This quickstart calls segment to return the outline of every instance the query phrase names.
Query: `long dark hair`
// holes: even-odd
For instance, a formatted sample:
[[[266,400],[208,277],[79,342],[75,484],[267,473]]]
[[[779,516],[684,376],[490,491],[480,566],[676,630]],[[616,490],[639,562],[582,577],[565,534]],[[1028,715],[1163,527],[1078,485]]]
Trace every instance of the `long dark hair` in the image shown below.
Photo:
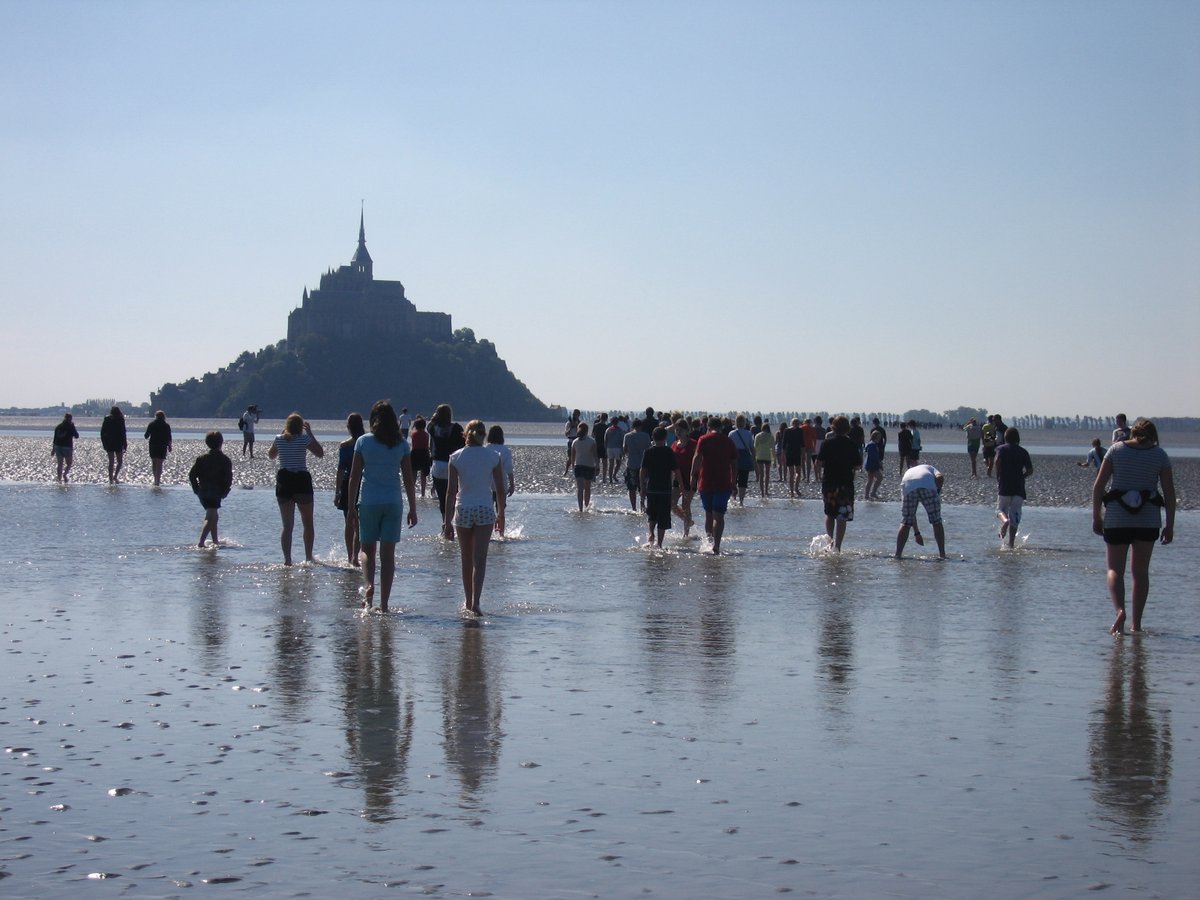
[[[373,405],[369,415],[370,429],[375,438],[389,448],[396,446],[402,439],[398,418],[389,400],[379,400]]]

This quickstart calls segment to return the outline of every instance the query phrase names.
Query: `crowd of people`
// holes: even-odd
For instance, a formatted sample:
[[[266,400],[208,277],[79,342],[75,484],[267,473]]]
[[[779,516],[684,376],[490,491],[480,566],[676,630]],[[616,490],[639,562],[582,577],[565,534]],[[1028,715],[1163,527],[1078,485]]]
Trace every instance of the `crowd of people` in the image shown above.
[[[579,510],[589,505],[591,485],[597,475],[615,484],[623,462],[631,506],[647,513],[648,542],[661,548],[665,531],[672,527],[672,513],[681,519],[686,537],[692,525],[691,501],[698,492],[705,515],[704,529],[713,554],[719,554],[729,502],[744,503],[751,472],[755,474],[760,496],[767,497],[773,461],[790,497],[799,497],[799,483],[820,482],[829,548],[840,553],[849,523],[853,522],[857,471],[865,471],[864,500],[878,499],[888,435],[879,418],[872,418],[869,434],[858,417],[834,416],[826,429],[820,416],[778,423],[775,432],[763,418],[669,417],[648,408],[641,418],[601,414],[590,427],[576,409],[565,427],[568,446],[566,470],[576,478]],[[1105,540],[1108,588],[1115,615],[1111,634],[1123,635],[1127,617],[1132,631],[1139,632],[1149,589],[1149,563],[1155,544],[1173,541],[1176,499],[1169,456],[1160,448],[1155,424],[1143,417],[1130,426],[1125,415],[1119,413],[1108,452],[1096,438],[1084,464],[1097,470],[1093,491],[1093,530]],[[1000,540],[1014,548],[1021,522],[1027,480],[1035,471],[1017,428],[1006,426],[999,414],[991,414],[981,426],[973,416],[964,427],[972,478],[978,478],[977,457],[982,449],[988,478],[995,478]],[[901,522],[896,538],[895,558],[901,558],[911,532],[918,545],[925,544],[917,520],[917,507],[923,507],[942,559],[946,554],[946,537],[940,506],[945,474],[920,459],[922,440],[917,421],[899,421],[896,444],[901,480]],[[1125,608],[1125,568],[1131,557],[1133,599],[1131,617]]]
[[[840,552],[854,514],[859,470],[865,473],[863,500],[878,500],[889,434],[878,418],[871,418],[869,433],[858,417],[834,416],[826,426],[820,416],[777,423],[775,430],[762,417],[670,416],[648,408],[642,416],[602,413],[589,424],[576,409],[566,424],[567,449],[563,475],[574,478],[578,511],[590,508],[595,479],[615,485],[622,473],[631,508],[646,514],[648,546],[660,547],[677,516],[685,538],[691,535],[693,500],[699,495],[708,549],[720,555],[729,503],[744,504],[752,473],[760,496],[768,496],[773,464],[790,497],[800,497],[800,483],[819,482],[829,549]],[[366,426],[358,412],[346,417],[347,438],[339,446],[334,504],[344,513],[347,559],[364,573],[363,607],[374,610],[378,569],[380,611],[388,612],[395,567],[395,552],[406,518],[410,528],[417,524],[417,487],[424,498],[429,477],[438,502],[442,536],[460,545],[464,612],[478,617],[492,532],[504,532],[506,500],[516,492],[512,458],[501,427],[474,420],[461,427],[448,404],[439,405],[428,421],[382,399],[373,405]],[[1122,413],[1106,453],[1097,438],[1083,464],[1097,470],[1092,493],[1093,530],[1105,540],[1108,588],[1115,618],[1110,632],[1140,631],[1149,588],[1149,564],[1155,543],[1173,541],[1176,500],[1169,456],[1160,448],[1155,424],[1143,417],[1130,426]],[[972,478],[978,477],[976,460],[982,449],[987,477],[995,479],[1000,540],[1014,547],[1033,466],[1017,428],[1006,426],[999,415],[988,415],[982,426],[972,417],[964,427]],[[307,457],[325,455],[308,422],[292,412],[267,454],[277,465],[275,492],[281,516],[280,545],[285,565],[291,565],[295,513],[299,510],[306,561],[314,559],[313,484]],[[940,508],[944,474],[920,458],[922,446],[918,422],[900,420],[896,440],[902,503],[894,557],[901,558],[909,537],[924,545],[916,513],[923,507],[942,559],[946,557],[946,536]],[[218,544],[219,508],[233,485],[232,463],[223,452],[224,437],[216,430],[204,438],[208,449],[191,468],[188,480],[206,512],[198,545]],[[118,483],[128,442],[124,414],[115,405],[100,427],[110,483]],[[163,464],[173,447],[171,427],[160,409],[144,430],[155,486],[161,483]],[[68,412],[51,438],[58,482],[68,482],[78,432]],[[237,422],[243,434],[243,456],[252,457],[259,409],[251,404]],[[1132,614],[1127,613],[1124,579],[1132,558]]]

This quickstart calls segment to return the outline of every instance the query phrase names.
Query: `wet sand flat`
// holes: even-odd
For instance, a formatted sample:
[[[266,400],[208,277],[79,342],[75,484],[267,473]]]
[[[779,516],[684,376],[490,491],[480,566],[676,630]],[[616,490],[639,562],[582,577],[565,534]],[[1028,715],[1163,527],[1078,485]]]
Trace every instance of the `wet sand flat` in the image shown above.
[[[1001,551],[987,504],[948,504],[949,561],[911,545],[905,561],[891,560],[898,503],[859,504],[841,557],[820,551],[820,503],[773,498],[731,511],[721,558],[672,530],[664,553],[643,549],[645,522],[614,492],[582,516],[566,494],[519,493],[511,505],[508,537],[492,545],[482,625],[459,619],[458,551],[436,537],[436,505],[419,502],[420,524],[400,542],[394,616],[364,616],[358,611],[360,576],[347,567],[330,493],[317,494],[317,565],[280,566],[276,504],[269,487],[236,488],[222,510],[222,550],[195,550],[201,509],[187,488],[1,482],[4,647],[0,659],[0,894],[186,896],[206,887],[271,896],[750,897],[789,893],[834,897],[965,897],[1188,896],[1194,889],[1199,817],[1200,646],[1194,585],[1200,514],[1181,512],[1176,544],[1156,551],[1146,635],[1111,640],[1101,547],[1082,508],[1029,505],[1017,551]]]

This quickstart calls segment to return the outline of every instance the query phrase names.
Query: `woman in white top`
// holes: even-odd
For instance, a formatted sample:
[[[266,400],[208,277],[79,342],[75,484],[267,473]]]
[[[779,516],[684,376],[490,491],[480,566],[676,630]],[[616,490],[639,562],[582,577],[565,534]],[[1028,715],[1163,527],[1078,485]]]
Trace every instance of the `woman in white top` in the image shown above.
[[[485,575],[489,540],[493,526],[499,523],[503,529],[505,502],[505,487],[500,455],[484,446],[486,428],[481,420],[471,420],[465,431],[466,446],[450,455],[443,530],[446,539],[454,539],[456,532],[460,547],[465,612],[481,616],[480,601]]]
[[[275,437],[268,453],[270,459],[279,461],[276,482],[276,495],[282,519],[281,544],[285,565],[292,565],[291,549],[295,510],[298,506],[301,514],[306,561],[312,562],[314,539],[313,512],[314,493],[311,476],[307,469],[307,453],[319,458],[324,455],[323,448],[312,433],[311,426],[295,411],[286,418],[283,432]]]

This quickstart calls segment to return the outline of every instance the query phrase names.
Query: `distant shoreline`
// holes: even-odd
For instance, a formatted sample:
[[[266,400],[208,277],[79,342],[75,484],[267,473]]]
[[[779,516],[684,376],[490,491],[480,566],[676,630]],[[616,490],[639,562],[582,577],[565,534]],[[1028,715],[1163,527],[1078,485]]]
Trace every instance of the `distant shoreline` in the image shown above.
[[[1111,432],[1085,429],[1063,428],[1040,429],[1022,428],[1022,444],[1032,452],[1047,452],[1053,454],[1077,454],[1082,461],[1093,438],[1099,438],[1107,447]],[[540,446],[565,446],[564,421],[489,423],[500,424],[511,442],[517,445]],[[174,432],[181,437],[200,439],[210,430],[220,430],[228,442],[239,437],[235,418],[171,418],[167,416]],[[35,437],[49,434],[62,418],[58,416],[0,417],[0,435]],[[957,429],[946,427],[922,430],[924,446],[931,452],[953,453],[961,448],[965,457],[965,438]],[[1163,448],[1183,456],[1200,455],[1200,429],[1160,432]],[[344,419],[312,419],[313,428],[321,440],[342,440],[345,436]],[[83,441],[98,439],[102,417],[75,416],[74,421]],[[284,419],[263,416],[256,429],[260,440],[279,432]],[[150,417],[127,417],[127,426],[131,435],[136,432],[139,439]],[[896,429],[889,429],[889,450],[894,451]],[[468,417],[458,416],[464,424]]]

